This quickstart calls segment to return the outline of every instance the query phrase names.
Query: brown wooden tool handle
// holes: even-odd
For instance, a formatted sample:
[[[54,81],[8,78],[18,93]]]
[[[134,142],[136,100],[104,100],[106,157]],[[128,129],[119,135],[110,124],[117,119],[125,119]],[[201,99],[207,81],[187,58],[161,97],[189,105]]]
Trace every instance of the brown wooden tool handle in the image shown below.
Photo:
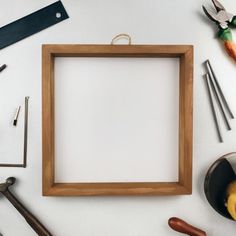
[[[52,235],[43,225],[40,221],[23,206],[9,190],[6,190],[6,191],[2,193],[13,205],[25,219],[27,222],[32,228],[39,236],[52,236]]]
[[[171,228],[176,231],[182,233],[192,236],[206,236],[206,233],[203,231],[191,225],[180,219],[176,217],[173,217],[169,219],[168,223]]]
[[[224,41],[224,45],[225,49],[230,57],[233,58],[233,59],[236,63],[236,44],[232,41]]]

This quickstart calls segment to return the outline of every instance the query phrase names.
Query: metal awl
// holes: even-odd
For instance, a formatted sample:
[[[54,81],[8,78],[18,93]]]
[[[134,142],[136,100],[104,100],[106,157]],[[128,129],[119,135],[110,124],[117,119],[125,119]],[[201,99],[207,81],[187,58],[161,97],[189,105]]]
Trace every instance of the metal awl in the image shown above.
[[[23,158],[23,167],[26,167],[27,163],[27,151],[28,135],[28,108],[29,100],[29,96],[25,97],[25,110],[24,125],[24,143]]]

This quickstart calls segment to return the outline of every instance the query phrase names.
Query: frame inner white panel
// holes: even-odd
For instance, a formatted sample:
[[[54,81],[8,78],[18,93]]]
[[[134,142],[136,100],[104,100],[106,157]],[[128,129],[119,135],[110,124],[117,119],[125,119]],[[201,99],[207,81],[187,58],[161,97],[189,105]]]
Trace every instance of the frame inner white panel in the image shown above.
[[[178,181],[178,150],[179,100],[179,59],[173,58],[70,58],[59,57],[55,59],[55,182],[163,182]]]

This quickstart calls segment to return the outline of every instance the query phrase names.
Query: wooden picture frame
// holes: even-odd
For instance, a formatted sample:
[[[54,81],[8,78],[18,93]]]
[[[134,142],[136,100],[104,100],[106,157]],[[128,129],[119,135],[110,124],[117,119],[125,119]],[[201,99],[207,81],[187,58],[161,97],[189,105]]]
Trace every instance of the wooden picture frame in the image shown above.
[[[105,195],[176,195],[191,194],[192,190],[192,142],[193,86],[193,46],[185,45],[42,45],[42,127],[43,161],[43,196],[82,196]],[[156,57],[175,58],[179,58],[179,151],[178,182],[137,182],[107,183],[55,183],[55,167],[54,132],[55,130],[54,123],[54,61],[55,57],[98,57],[151,58]]]

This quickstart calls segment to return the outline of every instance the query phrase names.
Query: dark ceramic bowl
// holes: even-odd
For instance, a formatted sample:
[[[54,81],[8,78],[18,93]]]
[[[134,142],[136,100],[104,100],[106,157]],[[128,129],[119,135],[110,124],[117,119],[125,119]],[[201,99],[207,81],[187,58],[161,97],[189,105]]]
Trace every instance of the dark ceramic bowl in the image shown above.
[[[233,220],[229,213],[228,212],[225,204],[226,200],[226,190],[229,183],[236,179],[234,168],[236,168],[236,152],[234,152],[226,155],[216,160],[209,168],[205,178],[204,185],[204,191],[207,199],[211,206],[221,215],[231,220]]]

